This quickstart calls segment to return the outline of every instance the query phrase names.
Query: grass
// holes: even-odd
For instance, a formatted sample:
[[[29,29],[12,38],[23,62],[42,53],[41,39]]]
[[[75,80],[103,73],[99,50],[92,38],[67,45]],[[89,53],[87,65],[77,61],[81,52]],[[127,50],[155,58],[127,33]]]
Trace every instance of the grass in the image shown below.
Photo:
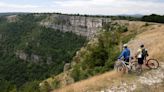
[[[89,80],[83,80],[74,84],[72,84],[63,88],[53,91],[54,92],[84,92],[90,90],[98,90],[102,88],[103,88],[111,83],[113,79],[116,79],[121,77],[122,75],[123,74],[119,74],[114,71],[110,72],[108,72],[101,75],[98,75],[88,79]]]
[[[162,26],[153,30],[151,30],[144,32],[143,33],[138,35],[135,39],[135,40],[132,41],[132,43],[130,43],[130,47],[132,51],[133,55],[134,55],[139,47],[140,44],[144,44],[147,49],[148,49],[150,59],[151,58],[155,58],[159,60],[160,61],[164,60],[163,53],[164,55],[164,50],[162,50],[164,45],[164,40],[163,42],[164,36],[163,37],[164,33],[164,30],[163,32],[164,26]]]

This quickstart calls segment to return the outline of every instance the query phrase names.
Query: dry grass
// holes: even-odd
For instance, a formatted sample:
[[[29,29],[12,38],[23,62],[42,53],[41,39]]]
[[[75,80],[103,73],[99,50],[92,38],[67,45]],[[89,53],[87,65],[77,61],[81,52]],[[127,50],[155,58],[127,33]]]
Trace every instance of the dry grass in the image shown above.
[[[134,55],[139,47],[140,44],[144,44],[146,48],[147,48],[149,52],[150,58],[155,58],[159,60],[160,61],[164,61],[164,49],[163,51],[164,43],[164,26],[161,26],[152,30],[146,31],[141,34],[138,35],[135,39],[130,41],[129,43],[129,47],[130,47],[133,54]]]
[[[63,88],[56,90],[52,91],[55,92],[85,92],[89,90],[98,90],[105,87],[106,86],[110,84],[111,84],[112,80],[114,79],[121,78],[119,77],[123,74],[119,73],[114,72],[116,71],[110,71],[112,72],[103,73],[105,74],[95,76],[86,80],[83,80],[74,84],[72,84]]]

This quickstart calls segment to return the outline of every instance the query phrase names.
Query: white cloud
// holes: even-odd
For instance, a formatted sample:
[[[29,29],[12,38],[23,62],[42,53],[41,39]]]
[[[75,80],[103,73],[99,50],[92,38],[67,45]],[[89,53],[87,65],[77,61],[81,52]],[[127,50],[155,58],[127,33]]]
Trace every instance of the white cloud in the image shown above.
[[[29,5],[27,4],[23,5],[17,4],[13,4],[2,2],[0,2],[0,8],[38,8],[40,6],[33,5]]]
[[[14,4],[2,2],[0,2],[0,12],[33,12],[40,11],[40,6],[27,4]]]
[[[68,7],[77,7],[77,6],[82,8],[83,5],[83,7],[86,6],[90,6],[99,5],[97,6],[102,5],[106,5],[113,2],[114,1],[116,0],[87,0],[89,1],[85,0],[69,0],[67,1],[55,1],[52,3],[59,5],[59,6]]]
[[[67,1],[54,1],[54,5],[55,10],[59,12],[72,13],[92,14],[104,14],[108,15],[119,14],[152,14],[150,13],[164,14],[164,10],[161,9],[164,9],[164,3],[158,2],[154,2],[157,0],[149,0],[151,1],[145,0],[147,1],[141,0],[137,0],[139,1],[133,0],[91,0],[87,1],[83,0],[71,0]],[[58,5],[57,8],[55,5]]]

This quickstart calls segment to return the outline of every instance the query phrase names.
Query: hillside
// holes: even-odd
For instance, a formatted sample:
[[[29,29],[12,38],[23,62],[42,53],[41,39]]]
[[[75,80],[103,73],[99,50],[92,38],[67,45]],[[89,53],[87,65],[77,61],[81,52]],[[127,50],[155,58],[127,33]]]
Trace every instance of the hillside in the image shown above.
[[[46,13],[45,15],[40,14],[40,16],[36,16],[35,14],[25,14],[23,15],[16,15],[4,16],[0,17],[0,91],[3,92],[8,92],[13,90],[15,92],[27,92],[30,88],[31,87],[34,91],[38,92],[39,90],[35,88],[37,88],[40,81],[45,79],[51,76],[52,75],[56,75],[62,72],[63,72],[63,68],[66,63],[69,63],[76,52],[79,49],[87,42],[86,37],[78,35],[74,33],[70,32],[64,32],[61,30],[56,30],[51,28],[47,28],[43,26],[39,25],[41,24],[39,23],[47,17]]]
[[[117,92],[121,91],[125,92],[129,91],[136,92],[163,92],[164,84],[164,57],[163,59],[164,50],[161,49],[164,47],[163,38],[164,40],[164,33],[163,28],[164,30],[164,25],[162,24],[154,24],[152,25],[142,29],[146,30],[145,31],[141,31],[141,26],[137,28],[139,28],[139,30],[137,32],[138,34],[128,42],[128,44],[131,49],[133,54],[134,54],[141,43],[144,43],[146,47],[147,48],[148,48],[150,56],[148,57],[158,59],[160,63],[160,68],[156,70],[149,70],[146,68],[145,67],[144,72],[141,76],[137,76],[132,74],[128,74],[122,75],[124,74],[118,74],[117,72],[113,71],[107,72],[103,74],[98,75],[90,78],[86,80],[83,80],[81,81],[53,91],[54,92]],[[131,23],[132,25],[128,27],[134,29],[132,28],[138,27],[132,24],[141,25],[144,23],[142,22],[129,22],[129,24]],[[125,23],[126,25],[126,22],[124,21],[118,21],[124,24]],[[129,34],[129,32],[124,34],[125,35]]]

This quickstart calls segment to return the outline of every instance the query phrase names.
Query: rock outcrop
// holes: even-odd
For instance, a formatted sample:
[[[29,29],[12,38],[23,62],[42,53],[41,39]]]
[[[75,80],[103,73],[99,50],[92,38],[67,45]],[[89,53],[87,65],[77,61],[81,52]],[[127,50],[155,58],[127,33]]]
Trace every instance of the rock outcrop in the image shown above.
[[[24,52],[20,50],[21,51],[17,51],[16,54],[16,56],[20,59],[26,61],[28,56],[29,55]]]
[[[17,15],[11,15],[6,17],[8,22],[16,22],[18,19]]]
[[[40,56],[33,53],[30,55],[25,52],[22,50],[17,50],[15,54],[16,54],[17,58],[20,58],[18,59],[28,62],[40,63],[38,62],[42,61],[41,57]],[[50,61],[49,60],[49,62],[50,62]]]
[[[70,63],[66,63],[64,66],[63,72],[67,71],[71,68],[71,64]]]
[[[111,22],[111,18],[97,17],[80,16],[70,15],[53,14],[52,14],[48,16],[47,17],[47,18],[43,20],[40,24],[44,26],[58,30],[60,30],[66,32],[73,32],[77,34],[78,35],[80,35],[85,36],[89,38],[93,36],[94,36],[95,33],[103,27],[103,25],[107,24],[107,23]]]

